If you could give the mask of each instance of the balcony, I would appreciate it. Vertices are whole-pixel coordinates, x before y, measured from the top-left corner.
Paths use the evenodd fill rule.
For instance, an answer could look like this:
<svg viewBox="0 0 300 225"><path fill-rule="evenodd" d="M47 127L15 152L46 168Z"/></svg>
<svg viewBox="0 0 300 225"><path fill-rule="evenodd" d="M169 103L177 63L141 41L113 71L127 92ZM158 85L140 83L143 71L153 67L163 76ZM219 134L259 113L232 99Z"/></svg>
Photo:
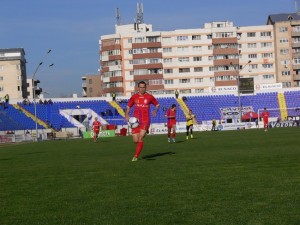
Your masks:
<svg viewBox="0 0 300 225"><path fill-rule="evenodd" d="M239 63L239 59L220 59L212 61L214 62L214 66L218 66L229 65L233 64L231 65L238 65Z"/></svg>
<svg viewBox="0 0 300 225"><path fill-rule="evenodd" d="M143 43L132 43L132 49L145 48L161 48L161 42L147 42Z"/></svg>
<svg viewBox="0 0 300 225"><path fill-rule="evenodd" d="M216 55L223 55L236 54L237 56L238 52L238 48L215 48L217 49L213 49L213 54Z"/></svg>

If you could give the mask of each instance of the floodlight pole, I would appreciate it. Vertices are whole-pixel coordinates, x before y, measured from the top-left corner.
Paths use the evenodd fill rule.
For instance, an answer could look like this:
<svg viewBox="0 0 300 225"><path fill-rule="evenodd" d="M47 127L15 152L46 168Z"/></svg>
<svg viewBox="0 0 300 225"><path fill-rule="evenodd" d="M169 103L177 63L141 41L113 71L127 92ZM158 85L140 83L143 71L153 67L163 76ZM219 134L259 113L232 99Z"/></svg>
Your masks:
<svg viewBox="0 0 300 225"><path fill-rule="evenodd" d="M36 92L35 77L36 75L41 65L42 65L45 58L51 51L51 49L49 49L43 57L41 61L36 68L34 72L32 77L33 83L33 96L34 110L35 124L36 136L36 140L35 140L37 143L38 139L38 131L37 114L36 97L35 90ZM55 64L51 64L50 66L49 64L49 67L54 65Z"/></svg>

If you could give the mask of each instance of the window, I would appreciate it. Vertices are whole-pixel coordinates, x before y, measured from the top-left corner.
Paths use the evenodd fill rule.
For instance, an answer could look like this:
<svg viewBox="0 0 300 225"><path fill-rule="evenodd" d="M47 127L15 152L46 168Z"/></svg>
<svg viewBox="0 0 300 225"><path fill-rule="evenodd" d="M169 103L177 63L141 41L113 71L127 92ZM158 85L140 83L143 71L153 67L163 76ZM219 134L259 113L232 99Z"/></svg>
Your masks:
<svg viewBox="0 0 300 225"><path fill-rule="evenodd" d="M190 83L190 79L179 79L179 83Z"/></svg>
<svg viewBox="0 0 300 225"><path fill-rule="evenodd" d="M163 52L165 53L168 52L172 52L172 48L163 48Z"/></svg>
<svg viewBox="0 0 300 225"><path fill-rule="evenodd" d="M21 65L17 64L19 65L16 65L16 69L19 70L21 70Z"/></svg>
<svg viewBox="0 0 300 225"><path fill-rule="evenodd" d="M282 38L284 39L280 39L279 42L282 43L288 43L288 39L286 38Z"/></svg>
<svg viewBox="0 0 300 225"><path fill-rule="evenodd" d="M92 84L92 79L89 79L89 84Z"/></svg>
<svg viewBox="0 0 300 225"><path fill-rule="evenodd" d="M89 88L89 93L92 93L92 88Z"/></svg>
<svg viewBox="0 0 300 225"><path fill-rule="evenodd" d="M264 80L269 79L274 79L274 75L273 74L269 74L267 75L263 75L263 79L266 79Z"/></svg>
<svg viewBox="0 0 300 225"><path fill-rule="evenodd" d="M289 49L280 49L280 54L284 55L285 54L289 54Z"/></svg>
<svg viewBox="0 0 300 225"><path fill-rule="evenodd" d="M136 37L135 39L135 43L144 43L145 42L145 38L143 37Z"/></svg>
<svg viewBox="0 0 300 225"><path fill-rule="evenodd" d="M213 78L212 76L210 79L210 82L214 82L215 80L214 76Z"/></svg>
<svg viewBox="0 0 300 225"><path fill-rule="evenodd" d="M4 80L3 79L3 76L0 76L0 81Z"/></svg>
<svg viewBox="0 0 300 225"><path fill-rule="evenodd" d="M193 46L192 49L194 51L201 51L202 49L202 47L200 46Z"/></svg>
<svg viewBox="0 0 300 225"><path fill-rule="evenodd" d="M273 68L273 64L262 64L263 68L267 69L268 68Z"/></svg>
<svg viewBox="0 0 300 225"><path fill-rule="evenodd" d="M189 57L179 57L178 60L178 62L189 62Z"/></svg>
<svg viewBox="0 0 300 225"><path fill-rule="evenodd" d="M256 43L248 43L248 48L256 48Z"/></svg>
<svg viewBox="0 0 300 225"><path fill-rule="evenodd" d="M282 82L283 88L291 87L291 82Z"/></svg>
<svg viewBox="0 0 300 225"><path fill-rule="evenodd" d="M177 52L187 52L189 48L187 47L178 47L177 50Z"/></svg>
<svg viewBox="0 0 300 225"><path fill-rule="evenodd" d="M21 80L21 76L18 75L17 78L17 80L21 81L19 80Z"/></svg>
<svg viewBox="0 0 300 225"><path fill-rule="evenodd" d="M217 24L217 28L222 28L224 25L225 24Z"/></svg>
<svg viewBox="0 0 300 225"><path fill-rule="evenodd" d="M300 37L296 37L294 38L293 39L294 44L295 43L299 43L300 41Z"/></svg>
<svg viewBox="0 0 300 225"><path fill-rule="evenodd" d="M256 33L254 32L248 32L247 35L247 37L255 37L256 35Z"/></svg>
<svg viewBox="0 0 300 225"><path fill-rule="evenodd" d="M195 83L202 83L203 82L203 78L195 78Z"/></svg>
<svg viewBox="0 0 300 225"><path fill-rule="evenodd" d="M262 53L262 58L273 58L273 53Z"/></svg>
<svg viewBox="0 0 300 225"><path fill-rule="evenodd" d="M251 69L258 69L258 65L256 64L250 64L249 67Z"/></svg>
<svg viewBox="0 0 300 225"><path fill-rule="evenodd" d="M189 73L190 72L190 68L179 68L179 73Z"/></svg>
<svg viewBox="0 0 300 225"><path fill-rule="evenodd" d="M4 68L4 66L2 65L0 65L0 70L1 72Z"/></svg>
<svg viewBox="0 0 300 225"><path fill-rule="evenodd" d="M166 85L170 85L174 83L174 80L164 80L164 82Z"/></svg>
<svg viewBox="0 0 300 225"><path fill-rule="evenodd" d="M281 65L289 65L290 64L290 60L282 60L280 61Z"/></svg>
<svg viewBox="0 0 300 225"><path fill-rule="evenodd" d="M173 73L173 69L164 69L164 73L166 74L170 74Z"/></svg>
<svg viewBox="0 0 300 225"><path fill-rule="evenodd" d="M299 65L300 63L300 58L294 58L294 65Z"/></svg>
<svg viewBox="0 0 300 225"><path fill-rule="evenodd" d="M164 61L164 63L171 63L172 62L172 58L165 58Z"/></svg>
<svg viewBox="0 0 300 225"><path fill-rule="evenodd" d="M249 53L248 58L254 59L252 58L257 58L257 54L250 54Z"/></svg>
<svg viewBox="0 0 300 225"><path fill-rule="evenodd" d="M290 71L282 71L282 76L290 76Z"/></svg>
<svg viewBox="0 0 300 225"><path fill-rule="evenodd" d="M192 35L192 40L201 40L201 35Z"/></svg>
<svg viewBox="0 0 300 225"><path fill-rule="evenodd" d="M212 34L208 34L210 35L207 35L207 39L212 39Z"/></svg>
<svg viewBox="0 0 300 225"><path fill-rule="evenodd" d="M203 87L202 89L195 89L195 93L203 93L204 91Z"/></svg>
<svg viewBox="0 0 300 225"><path fill-rule="evenodd" d="M272 47L272 42L262 42L261 45L262 49L264 47Z"/></svg>
<svg viewBox="0 0 300 225"><path fill-rule="evenodd" d="M279 27L279 32L287 32L288 31L288 27Z"/></svg>
<svg viewBox="0 0 300 225"><path fill-rule="evenodd" d="M208 47L208 50L212 50L213 48L212 44L211 46L210 44Z"/></svg>
<svg viewBox="0 0 300 225"><path fill-rule="evenodd" d="M17 90L20 91L21 89L21 87L19 86L17 86Z"/></svg>
<svg viewBox="0 0 300 225"><path fill-rule="evenodd" d="M270 37L271 36L271 32L261 32L261 37L267 37L265 36Z"/></svg>
<svg viewBox="0 0 300 225"><path fill-rule="evenodd" d="M193 61L201 61L202 59L202 57L200 56L196 57L193 57Z"/></svg>
<svg viewBox="0 0 300 225"><path fill-rule="evenodd" d="M188 36L177 36L177 41L187 41L188 40Z"/></svg>
<svg viewBox="0 0 300 225"><path fill-rule="evenodd" d="M161 79L156 79L154 80L149 80L149 85L158 85L163 84L163 80Z"/></svg>
<svg viewBox="0 0 300 225"><path fill-rule="evenodd" d="M195 67L194 70L194 72L203 72L203 67Z"/></svg>
<svg viewBox="0 0 300 225"><path fill-rule="evenodd" d="M4 91L4 87L1 87L0 85L0 92L3 92Z"/></svg>

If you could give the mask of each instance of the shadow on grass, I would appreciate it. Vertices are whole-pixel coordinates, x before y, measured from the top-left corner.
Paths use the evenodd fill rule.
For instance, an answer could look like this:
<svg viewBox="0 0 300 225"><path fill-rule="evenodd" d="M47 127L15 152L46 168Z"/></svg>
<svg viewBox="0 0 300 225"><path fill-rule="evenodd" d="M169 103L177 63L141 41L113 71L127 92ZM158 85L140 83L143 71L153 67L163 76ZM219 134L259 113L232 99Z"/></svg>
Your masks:
<svg viewBox="0 0 300 225"><path fill-rule="evenodd" d="M172 155L176 153L174 152L164 152L162 153L158 153L147 155L143 157L142 158L142 159L149 160L155 160L155 158L167 155Z"/></svg>

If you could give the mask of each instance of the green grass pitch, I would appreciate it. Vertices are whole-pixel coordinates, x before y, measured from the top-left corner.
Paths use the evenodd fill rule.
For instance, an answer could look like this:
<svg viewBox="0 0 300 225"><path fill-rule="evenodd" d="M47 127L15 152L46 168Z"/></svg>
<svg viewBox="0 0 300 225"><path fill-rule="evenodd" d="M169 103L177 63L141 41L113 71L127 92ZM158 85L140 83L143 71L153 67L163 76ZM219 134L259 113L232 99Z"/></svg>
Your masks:
<svg viewBox="0 0 300 225"><path fill-rule="evenodd" d="M186 141L185 134L177 134L177 143L167 143L166 135L147 136L139 161L131 162L135 147L130 137L121 137L101 139L97 144L91 140L62 140L4 146L0 147L0 225L7 225L99 225L203 225L278 225L295 225L300 223L300 127L270 129L267 133L261 129L214 132L194 132L194 139Z"/></svg>

